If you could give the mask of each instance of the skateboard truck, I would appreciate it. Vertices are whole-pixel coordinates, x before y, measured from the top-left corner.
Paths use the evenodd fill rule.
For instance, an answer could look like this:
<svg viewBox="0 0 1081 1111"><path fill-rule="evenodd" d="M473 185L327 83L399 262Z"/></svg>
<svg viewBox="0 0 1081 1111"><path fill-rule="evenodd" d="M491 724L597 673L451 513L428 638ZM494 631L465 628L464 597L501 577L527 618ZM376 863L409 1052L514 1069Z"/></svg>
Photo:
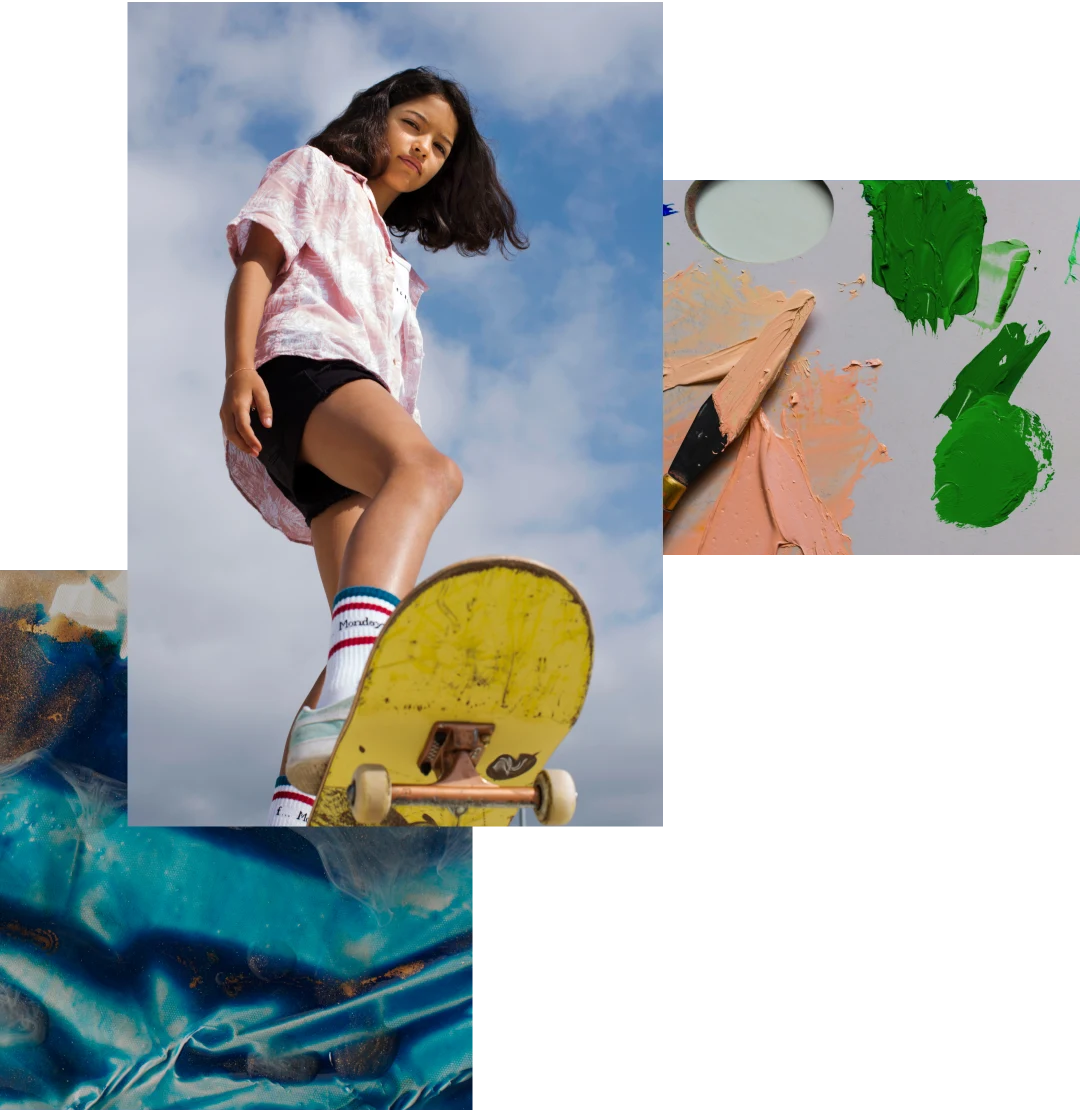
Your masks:
<svg viewBox="0 0 1081 1111"><path fill-rule="evenodd" d="M518 787L499 786L482 777L476 769L496 726L486 723L440 721L433 724L417 762L422 775L436 774L438 780L433 784L392 785L386 769L378 765L360 765L347 789L349 806L358 825L381 824L395 804L417 805L426 804L447 808L460 816L472 807L532 807L541 824L566 824L574 814L577 792L569 773L553 770L541 771L533 785Z"/></svg>
<svg viewBox="0 0 1081 1111"><path fill-rule="evenodd" d="M493 724L437 722L432 728L418 762L422 775L436 774L440 782L463 779L479 779L475 769L495 729Z"/></svg>

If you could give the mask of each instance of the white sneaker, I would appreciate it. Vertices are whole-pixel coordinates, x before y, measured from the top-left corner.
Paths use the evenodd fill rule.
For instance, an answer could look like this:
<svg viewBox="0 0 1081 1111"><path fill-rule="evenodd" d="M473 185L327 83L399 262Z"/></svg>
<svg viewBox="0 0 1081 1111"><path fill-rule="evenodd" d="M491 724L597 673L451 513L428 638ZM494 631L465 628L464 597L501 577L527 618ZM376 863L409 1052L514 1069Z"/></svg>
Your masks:
<svg viewBox="0 0 1081 1111"><path fill-rule="evenodd" d="M301 708L289 734L286 774L293 786L308 794L316 794L342 729L352 707L354 696L350 696L320 709Z"/></svg>

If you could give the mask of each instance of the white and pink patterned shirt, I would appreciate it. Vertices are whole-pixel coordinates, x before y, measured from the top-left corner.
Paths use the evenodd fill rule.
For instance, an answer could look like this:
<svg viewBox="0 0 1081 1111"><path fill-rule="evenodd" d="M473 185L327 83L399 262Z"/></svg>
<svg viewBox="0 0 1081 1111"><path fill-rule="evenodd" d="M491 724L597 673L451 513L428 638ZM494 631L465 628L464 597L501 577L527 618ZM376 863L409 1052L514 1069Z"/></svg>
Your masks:
<svg viewBox="0 0 1081 1111"><path fill-rule="evenodd" d="M401 297L396 294L396 277L404 276L403 267L365 177L309 145L286 153L271 162L257 190L227 227L227 242L234 265L238 265L254 221L272 231L286 254L266 302L255 350L256 368L278 355L298 355L316 359L350 359L378 375L403 407L420 423L416 405L423 358L423 345L415 310L426 285L411 267L408 271L408 302L402 315ZM226 440L226 463L233 482L266 521L295 542L311 544L311 535L300 511L285 498L257 458L247 455Z"/></svg>

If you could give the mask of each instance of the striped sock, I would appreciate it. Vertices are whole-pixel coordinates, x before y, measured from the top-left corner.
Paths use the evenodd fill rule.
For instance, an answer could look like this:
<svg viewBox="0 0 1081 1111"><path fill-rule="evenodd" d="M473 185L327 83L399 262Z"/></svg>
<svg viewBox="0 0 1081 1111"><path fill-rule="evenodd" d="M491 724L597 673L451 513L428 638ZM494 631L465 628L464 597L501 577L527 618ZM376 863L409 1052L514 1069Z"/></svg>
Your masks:
<svg viewBox="0 0 1081 1111"><path fill-rule="evenodd" d="M315 797L306 794L293 787L286 776L278 776L271 802L268 819L268 826L305 826Z"/></svg>
<svg viewBox="0 0 1081 1111"><path fill-rule="evenodd" d="M387 620L399 602L398 598L388 592L372 587L351 587L339 592L335 597L332 609L331 641L324 684L316 709L320 709L355 694L373 645Z"/></svg>

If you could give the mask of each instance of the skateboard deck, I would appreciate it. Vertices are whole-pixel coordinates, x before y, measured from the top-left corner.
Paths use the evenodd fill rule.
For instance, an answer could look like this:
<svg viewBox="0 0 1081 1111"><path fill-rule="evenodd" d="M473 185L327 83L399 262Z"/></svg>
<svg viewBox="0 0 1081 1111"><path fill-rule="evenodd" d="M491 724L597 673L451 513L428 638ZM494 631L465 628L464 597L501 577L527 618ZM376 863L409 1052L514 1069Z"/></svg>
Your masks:
<svg viewBox="0 0 1081 1111"><path fill-rule="evenodd" d="M592 672L593 634L588 612L576 590L554 570L528 560L492 557L452 564L416 587L395 610L374 645L354 701L312 807L308 825L409 824L465 826L510 825L520 805L535 805L540 821L567 821L574 808L573 785L566 773L544 770L547 762L579 716ZM360 823L355 816L358 796L367 799L390 791L393 797L362 810Z"/></svg>

